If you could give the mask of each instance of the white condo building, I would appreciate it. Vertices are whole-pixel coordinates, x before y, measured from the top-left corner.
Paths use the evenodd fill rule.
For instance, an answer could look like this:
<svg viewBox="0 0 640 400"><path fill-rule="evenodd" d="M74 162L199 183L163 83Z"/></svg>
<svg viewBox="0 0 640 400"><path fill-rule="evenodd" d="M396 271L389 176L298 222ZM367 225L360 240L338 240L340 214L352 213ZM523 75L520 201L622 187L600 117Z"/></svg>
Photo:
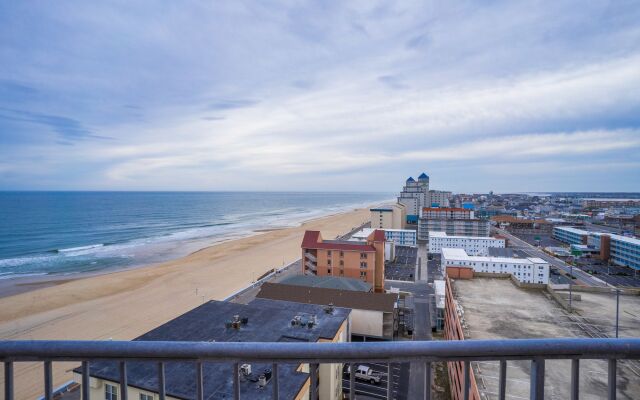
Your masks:
<svg viewBox="0 0 640 400"><path fill-rule="evenodd" d="M435 231L428 232L429 242L429 253L433 253L440 254L443 248L459 248L464 250L468 255L475 256L485 256L489 255L489 248L505 248L505 241L506 240L487 236L476 237L470 236L450 236L445 233L447 232Z"/></svg>
<svg viewBox="0 0 640 400"><path fill-rule="evenodd" d="M520 282L527 283L531 283L548 284L549 272L549 264L540 258L518 258L500 257L474 256L468 255L464 249L458 248L442 248L442 265L446 270L446 267L468 267L472 268L474 272L495 273L507 273L511 275Z"/></svg>
<svg viewBox="0 0 640 400"><path fill-rule="evenodd" d="M397 246L406 246L417 247L417 232L414 230L392 229L384 229L386 243L392 243ZM351 240L358 241L366 241L366 238L375 230L372 228L365 228L351 235Z"/></svg>

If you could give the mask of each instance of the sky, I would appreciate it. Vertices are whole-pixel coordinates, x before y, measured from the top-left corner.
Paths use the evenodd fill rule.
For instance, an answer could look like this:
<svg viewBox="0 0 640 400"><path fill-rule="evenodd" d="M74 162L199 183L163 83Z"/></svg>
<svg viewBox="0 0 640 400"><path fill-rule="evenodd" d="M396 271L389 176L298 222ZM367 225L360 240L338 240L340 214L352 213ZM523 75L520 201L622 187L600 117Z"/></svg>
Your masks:
<svg viewBox="0 0 640 400"><path fill-rule="evenodd" d="M133 1L81 2L9 1L0 3L0 190L267 190L399 192L406 177L428 173L432 188L460 192L640 191L640 2L618 1L418 1L288 2Z"/></svg>

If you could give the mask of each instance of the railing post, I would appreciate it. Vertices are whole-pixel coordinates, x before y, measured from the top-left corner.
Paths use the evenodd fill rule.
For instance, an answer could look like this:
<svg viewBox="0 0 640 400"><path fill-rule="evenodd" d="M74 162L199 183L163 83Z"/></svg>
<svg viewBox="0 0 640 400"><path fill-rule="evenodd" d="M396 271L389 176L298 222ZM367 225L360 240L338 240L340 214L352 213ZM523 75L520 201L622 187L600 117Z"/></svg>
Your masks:
<svg viewBox="0 0 640 400"><path fill-rule="evenodd" d="M579 379L580 359L572 359L571 362L571 400L579 400Z"/></svg>
<svg viewBox="0 0 640 400"><path fill-rule="evenodd" d="M424 366L424 383L425 389L424 396L424 400L431 400L431 377L432 373L431 369L432 367L431 362L427 361Z"/></svg>
<svg viewBox="0 0 640 400"><path fill-rule="evenodd" d="M355 398L355 365L356 364L353 363L349 364L349 369L350 373L349 375L350 383L349 398L350 400L354 400Z"/></svg>
<svg viewBox="0 0 640 400"><path fill-rule="evenodd" d="M465 400L469 400L470 394L470 362L468 361L464 361L464 388L463 399Z"/></svg>
<svg viewBox="0 0 640 400"><path fill-rule="evenodd" d="M608 363L608 400L616 400L616 385L617 363L617 359L610 359Z"/></svg>
<svg viewBox="0 0 640 400"><path fill-rule="evenodd" d="M165 374L165 366L163 362L159 362L158 365L158 388L159 400L165 400L166 396Z"/></svg>
<svg viewBox="0 0 640 400"><path fill-rule="evenodd" d="M391 363L387 363L387 390L386 388L387 395L387 399L392 399L392 365Z"/></svg>
<svg viewBox="0 0 640 400"><path fill-rule="evenodd" d="M310 384L311 391L310 398L311 400L315 400L319 397L317 395L318 387L317 382L318 384L318 370L319 364L315 363L311 364L310 365L310 371L311 385Z"/></svg>
<svg viewBox="0 0 640 400"><path fill-rule="evenodd" d="M506 398L506 380L507 368L507 364L506 360L500 360L499 384L499 400L505 400Z"/></svg>
<svg viewBox="0 0 640 400"><path fill-rule="evenodd" d="M13 362L4 362L4 385L5 385L4 389L5 399L8 400L14 400L13 373Z"/></svg>
<svg viewBox="0 0 640 400"><path fill-rule="evenodd" d="M120 361L120 385L121 399L123 400L127 400L128 398L128 388L127 369L126 362L122 361L121 363Z"/></svg>
<svg viewBox="0 0 640 400"><path fill-rule="evenodd" d="M196 364L196 399L199 400L203 400L204 398L203 381L203 364L200 360ZM237 372L237 368L236 371L236 376L238 375Z"/></svg>
<svg viewBox="0 0 640 400"><path fill-rule="evenodd" d="M543 400L544 398L545 360L542 357L531 360L530 390L530 400Z"/></svg>
<svg viewBox="0 0 640 400"><path fill-rule="evenodd" d="M278 370L278 364L273 362L272 367L272 382L273 388L272 397L274 400L278 400L279 398L279 391Z"/></svg>
<svg viewBox="0 0 640 400"><path fill-rule="evenodd" d="M239 364L235 363L233 367L233 374L234 374L233 378L234 398L235 400L239 400L240 398L240 387L239 368Z"/></svg>
<svg viewBox="0 0 640 400"><path fill-rule="evenodd" d="M45 400L52 400L53 396L53 384L52 369L52 365L51 361L44 361L44 381L45 391L44 396Z"/></svg>
<svg viewBox="0 0 640 400"><path fill-rule="evenodd" d="M89 400L90 396L90 365L88 361L82 361L82 383L81 388L82 396L82 400Z"/></svg>

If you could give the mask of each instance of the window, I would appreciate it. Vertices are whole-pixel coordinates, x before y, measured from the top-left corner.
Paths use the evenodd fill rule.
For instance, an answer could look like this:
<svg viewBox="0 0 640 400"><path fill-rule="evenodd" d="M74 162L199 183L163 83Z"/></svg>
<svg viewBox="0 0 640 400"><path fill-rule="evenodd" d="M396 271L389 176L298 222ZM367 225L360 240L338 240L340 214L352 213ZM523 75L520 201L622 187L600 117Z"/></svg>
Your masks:
<svg viewBox="0 0 640 400"><path fill-rule="evenodd" d="M332 272L331 268L328 268L327 272L328 270L328 274L331 274L331 270Z"/></svg>
<svg viewBox="0 0 640 400"><path fill-rule="evenodd" d="M330 260L329 258L327 262L330 267L332 263L332 262L331 258Z"/></svg>
<svg viewBox="0 0 640 400"><path fill-rule="evenodd" d="M360 271L360 277L366 278L367 272L365 271Z"/></svg>
<svg viewBox="0 0 640 400"><path fill-rule="evenodd" d="M340 260L339 263L340 266L344 266L344 260Z"/></svg>
<svg viewBox="0 0 640 400"><path fill-rule="evenodd" d="M360 268L367 268L367 262L360 262Z"/></svg>
<svg viewBox="0 0 640 400"><path fill-rule="evenodd" d="M365 259L367 258L367 254L365 253L361 253L360 256L361 259Z"/></svg>
<svg viewBox="0 0 640 400"><path fill-rule="evenodd" d="M340 251L340 257L344 257L344 252L342 251Z"/></svg>
<svg viewBox="0 0 640 400"><path fill-rule="evenodd" d="M146 394L142 393L140 393L140 400L153 400L153 395Z"/></svg>
<svg viewBox="0 0 640 400"><path fill-rule="evenodd" d="M105 384L105 400L117 400L118 398L118 389L115 385Z"/></svg>

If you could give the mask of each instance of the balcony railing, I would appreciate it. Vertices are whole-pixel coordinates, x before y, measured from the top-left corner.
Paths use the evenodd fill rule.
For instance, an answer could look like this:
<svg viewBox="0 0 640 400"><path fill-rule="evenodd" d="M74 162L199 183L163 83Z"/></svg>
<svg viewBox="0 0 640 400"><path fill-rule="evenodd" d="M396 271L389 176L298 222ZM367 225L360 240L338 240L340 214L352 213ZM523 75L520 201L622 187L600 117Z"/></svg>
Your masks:
<svg viewBox="0 0 640 400"><path fill-rule="evenodd" d="M310 363L311 393L317 393L317 365L323 363L348 363L354 372L356 363L371 362L384 363L423 362L424 399L431 399L431 367L433 362L452 361L463 363L465 373L463 398L468 400L471 392L470 377L470 361L500 361L499 386L499 399L505 399L507 361L513 360L531 360L530 399L544 399L545 359L571 359L571 399L579 399L580 359L608 359L608 399L616 399L617 359L640 359L640 339L514 339L508 340L422 341L346 343L293 343L205 342L121 341L0 341L0 361L4 362L4 395L7 400L14 400L14 362L44 362L44 399L53 399L52 362L77 361L82 363L82 400L89 400L89 366L93 362L106 360L120 362L120 387L127 387L127 362L142 361L157 363L159 384L157 391L160 400L165 400L165 364L173 362L195 362L197 399L203 400L203 362L233 363L235 374L233 378L234 398L240 399L239 365L246 362L273 363L272 389L273 399L279 397L278 363ZM350 388L355 388L355 373L350 373ZM122 390L121 399L127 400L127 390ZM355 391L350 389L349 398L354 399ZM391 386L388 382L387 388L390 399Z"/></svg>
<svg viewBox="0 0 640 400"><path fill-rule="evenodd" d="M312 253L308 252L305 252L304 254L306 258L307 258L315 263L316 261L317 263L317 259Z"/></svg>

